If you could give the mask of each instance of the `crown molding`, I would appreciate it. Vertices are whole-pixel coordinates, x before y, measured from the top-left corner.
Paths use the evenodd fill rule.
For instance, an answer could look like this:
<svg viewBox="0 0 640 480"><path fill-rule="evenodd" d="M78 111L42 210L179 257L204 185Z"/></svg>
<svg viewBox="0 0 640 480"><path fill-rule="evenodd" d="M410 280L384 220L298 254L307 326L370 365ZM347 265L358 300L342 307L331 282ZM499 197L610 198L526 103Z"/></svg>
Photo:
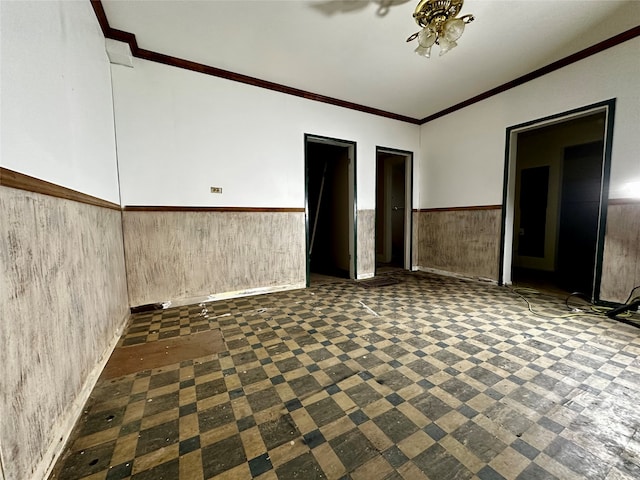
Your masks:
<svg viewBox="0 0 640 480"><path fill-rule="evenodd" d="M359 104L311 92L226 70L141 48L138 46L135 34L115 29L110 26L101 0L90 0L103 33L106 38L121 41L129 44L133 56L142 59L225 79L315 101L396 120L417 125L421 123L419 119L406 116Z"/></svg>
<svg viewBox="0 0 640 480"><path fill-rule="evenodd" d="M225 79L311 100L409 123L417 125L422 125L538 78L559 69L632 39L640 36L640 26L635 27L529 73L421 119L406 116L322 95L253 77L140 48L137 43L135 34L115 29L110 26L101 0L90 0L104 36L111 39L128 43L134 57Z"/></svg>
<svg viewBox="0 0 640 480"><path fill-rule="evenodd" d="M452 106L428 116L420 120L421 125L432 121L449 114L516 87L593 55L637 37L640 36L640 25L619 34L552 63L478 95Z"/></svg>

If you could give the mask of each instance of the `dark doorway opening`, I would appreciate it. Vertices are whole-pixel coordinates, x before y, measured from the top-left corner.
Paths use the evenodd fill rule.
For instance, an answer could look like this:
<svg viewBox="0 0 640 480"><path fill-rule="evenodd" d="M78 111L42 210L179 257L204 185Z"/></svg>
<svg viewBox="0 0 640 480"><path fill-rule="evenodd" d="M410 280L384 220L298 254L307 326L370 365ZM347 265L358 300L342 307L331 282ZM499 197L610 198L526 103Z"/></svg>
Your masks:
<svg viewBox="0 0 640 480"><path fill-rule="evenodd" d="M556 269L558 281L561 287L568 291L591 292L593 289L598 227L600 188L602 176L603 148L603 140L590 143L568 147L564 151L558 245L557 264Z"/></svg>
<svg viewBox="0 0 640 480"><path fill-rule="evenodd" d="M548 193L549 187L549 166L524 168L521 173L520 196L520 221L518 251L519 256L544 258Z"/></svg>
<svg viewBox="0 0 640 480"><path fill-rule="evenodd" d="M378 148L376 155L376 196L375 237L376 273L382 273L399 269L411 269L411 236L412 188L411 181L412 157L410 153L388 149Z"/></svg>
<svg viewBox="0 0 640 480"><path fill-rule="evenodd" d="M601 203L603 192L607 110L601 110L517 133L517 141L515 191L511 275L514 284L559 293L579 292L592 300L596 295L596 278L599 234L601 226Z"/></svg>
<svg viewBox="0 0 640 480"><path fill-rule="evenodd" d="M354 162L355 144L338 140L306 136L306 160L307 228L308 248L307 252L308 286L313 278L327 280L321 277L354 278L355 267L354 262L354 247L355 241L354 210Z"/></svg>

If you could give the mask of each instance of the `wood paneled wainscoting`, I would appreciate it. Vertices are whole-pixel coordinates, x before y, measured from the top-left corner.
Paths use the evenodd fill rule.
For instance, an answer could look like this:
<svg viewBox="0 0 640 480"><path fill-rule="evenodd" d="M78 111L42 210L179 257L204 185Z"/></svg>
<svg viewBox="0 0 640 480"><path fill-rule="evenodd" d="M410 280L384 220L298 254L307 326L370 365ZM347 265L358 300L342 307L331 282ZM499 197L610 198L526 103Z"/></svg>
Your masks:
<svg viewBox="0 0 640 480"><path fill-rule="evenodd" d="M357 278L361 279L373 277L375 273L375 210L371 209L357 211Z"/></svg>
<svg viewBox="0 0 640 480"><path fill-rule="evenodd" d="M100 199L6 169L0 169L0 324L0 442L4 463L4 476L9 479L44 478L63 446L128 319L128 308L120 206Z"/></svg>
<svg viewBox="0 0 640 480"><path fill-rule="evenodd" d="M123 213L123 222L129 295L132 305L177 300L185 301L201 297L221 295L229 296L305 287L306 278L305 247L305 209L290 208L126 207Z"/></svg>
<svg viewBox="0 0 640 480"><path fill-rule="evenodd" d="M490 279L497 282L499 260L501 205L491 205L489 206L422 209L414 210L414 260L419 269L474 278Z"/></svg>
<svg viewBox="0 0 640 480"><path fill-rule="evenodd" d="M640 199L611 199L608 203L607 223L604 247L603 263L600 296L601 300L621 303L626 300L632 288L640 284ZM640 289L635 291L635 296L640 295Z"/></svg>

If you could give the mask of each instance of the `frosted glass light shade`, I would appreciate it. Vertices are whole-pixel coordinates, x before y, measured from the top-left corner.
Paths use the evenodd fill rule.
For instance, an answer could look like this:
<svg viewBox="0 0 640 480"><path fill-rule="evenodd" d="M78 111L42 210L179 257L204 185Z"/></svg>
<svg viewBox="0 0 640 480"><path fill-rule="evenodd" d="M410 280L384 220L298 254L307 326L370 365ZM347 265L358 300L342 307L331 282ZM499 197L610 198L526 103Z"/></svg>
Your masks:
<svg viewBox="0 0 640 480"><path fill-rule="evenodd" d="M440 49L439 57L445 54L449 51L457 46L457 43L454 41L449 41L448 39L440 37L439 41Z"/></svg>
<svg viewBox="0 0 640 480"><path fill-rule="evenodd" d="M436 40L436 36L434 32L428 28L423 28L418 35L418 41L419 45L426 48L430 47L434 44Z"/></svg>
<svg viewBox="0 0 640 480"><path fill-rule="evenodd" d="M417 48L414 50L417 54L426 58L430 58L431 49L432 47L431 46L427 47L424 47L419 44Z"/></svg>
<svg viewBox="0 0 640 480"><path fill-rule="evenodd" d="M454 42L459 39L464 31L465 23L462 19L458 18L453 18L445 22L443 29L445 38L450 41Z"/></svg>

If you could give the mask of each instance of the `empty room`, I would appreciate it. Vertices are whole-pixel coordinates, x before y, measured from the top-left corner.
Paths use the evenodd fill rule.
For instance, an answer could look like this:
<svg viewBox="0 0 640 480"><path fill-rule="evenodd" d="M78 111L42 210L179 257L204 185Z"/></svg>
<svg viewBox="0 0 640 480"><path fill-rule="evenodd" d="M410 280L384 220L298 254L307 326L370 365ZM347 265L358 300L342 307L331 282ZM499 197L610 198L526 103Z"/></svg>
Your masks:
<svg viewBox="0 0 640 480"><path fill-rule="evenodd" d="M427 480L480 479L632 480L640 477L640 2L630 0L126 0L0 1L1 68L0 245L0 480L232 479Z"/></svg>

